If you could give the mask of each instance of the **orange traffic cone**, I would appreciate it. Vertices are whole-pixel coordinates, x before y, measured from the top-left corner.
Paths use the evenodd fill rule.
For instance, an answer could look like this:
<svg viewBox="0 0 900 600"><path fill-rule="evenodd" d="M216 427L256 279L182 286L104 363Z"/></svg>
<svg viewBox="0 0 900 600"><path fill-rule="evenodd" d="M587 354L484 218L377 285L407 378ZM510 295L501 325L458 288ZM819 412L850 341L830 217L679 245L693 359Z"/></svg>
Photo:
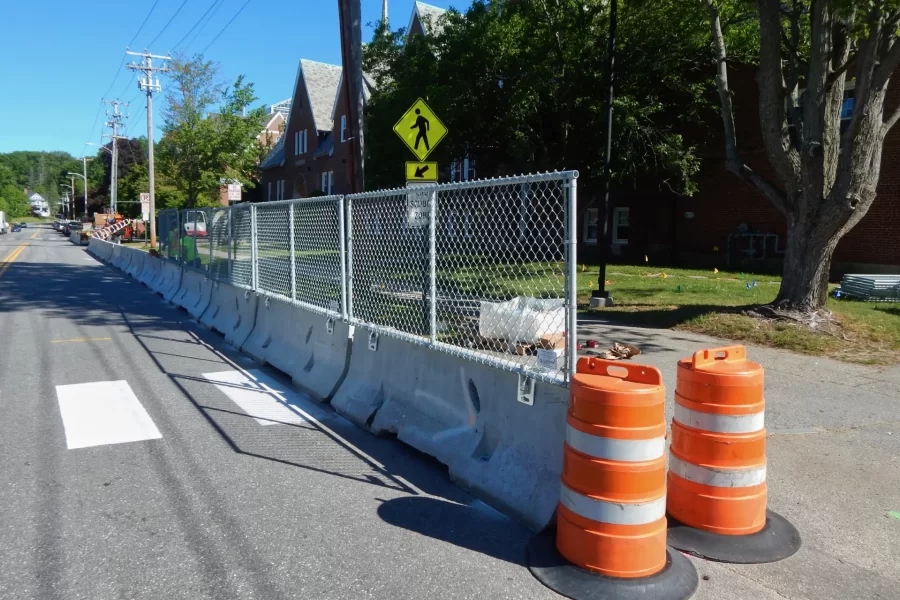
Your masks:
<svg viewBox="0 0 900 600"><path fill-rule="evenodd" d="M642 598L689 598L696 589L698 581L696 570L684 556L666 548L665 414L665 390L660 372L653 367L582 357L572 378L556 538L538 536L529 547L529 568L545 585L570 598L620 597L636 593Z"/></svg>
<svg viewBox="0 0 900 600"><path fill-rule="evenodd" d="M799 549L800 539L796 529L782 517L767 509L767 496L763 384L763 368L748 360L743 345L698 351L689 359L681 359L678 364L669 466L667 512L674 521L669 533L669 542L674 547L704 557L727 562L754 563L776 561L791 555Z"/></svg>

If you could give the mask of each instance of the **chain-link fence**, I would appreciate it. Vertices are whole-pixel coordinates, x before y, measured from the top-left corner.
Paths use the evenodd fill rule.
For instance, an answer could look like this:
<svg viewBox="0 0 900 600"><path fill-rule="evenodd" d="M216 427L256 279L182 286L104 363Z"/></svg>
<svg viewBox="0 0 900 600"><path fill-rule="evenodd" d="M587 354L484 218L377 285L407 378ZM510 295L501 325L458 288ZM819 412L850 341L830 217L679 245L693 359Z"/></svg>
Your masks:
<svg viewBox="0 0 900 600"><path fill-rule="evenodd" d="M575 346L574 266L575 262L575 172L426 186L353 195L346 197L348 220L349 319L356 325L516 371L526 371L537 379L564 382L575 368L566 349Z"/></svg>
<svg viewBox="0 0 900 600"><path fill-rule="evenodd" d="M179 262L180 258L179 241L180 243L179 220L179 211L176 209L165 209L158 211L158 223L157 232L160 255L166 259L175 262Z"/></svg>
<svg viewBox="0 0 900 600"><path fill-rule="evenodd" d="M266 295L286 299L315 311L339 317L345 315L344 284L342 199L339 195L268 203L255 205L255 224L257 289Z"/></svg>
<svg viewBox="0 0 900 600"><path fill-rule="evenodd" d="M547 381L564 383L573 371L576 342L575 281L575 243L576 171L378 191L342 197L333 196L208 209L167 210L159 211L159 235L162 255L211 277L330 316L348 319L353 325Z"/></svg>

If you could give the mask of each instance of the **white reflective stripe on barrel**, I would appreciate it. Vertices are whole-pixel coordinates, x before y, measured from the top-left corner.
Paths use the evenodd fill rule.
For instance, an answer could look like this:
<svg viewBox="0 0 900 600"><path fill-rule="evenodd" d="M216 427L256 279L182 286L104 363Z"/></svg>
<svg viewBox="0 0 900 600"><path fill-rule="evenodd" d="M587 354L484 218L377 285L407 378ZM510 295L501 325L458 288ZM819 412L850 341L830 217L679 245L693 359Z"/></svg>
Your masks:
<svg viewBox="0 0 900 600"><path fill-rule="evenodd" d="M669 472L686 480L711 487L732 488L750 487L764 483L766 479L766 466L738 469L717 469L690 464L681 460L672 454L669 459Z"/></svg>
<svg viewBox="0 0 900 600"><path fill-rule="evenodd" d="M674 414L674 419L683 425L696 429L719 433L751 433L764 429L765 411L744 415L725 415L709 413L693 410L679 404L676 399Z"/></svg>
<svg viewBox="0 0 900 600"><path fill-rule="evenodd" d="M666 499L665 495L653 501L642 503L615 503L589 497L572 490L562 483L560 503L568 509L584 518L603 523L622 525L641 525L654 522L665 516L666 504Z"/></svg>
<svg viewBox="0 0 900 600"><path fill-rule="evenodd" d="M616 439L588 434L567 424L566 435L566 443L573 449L583 454L593 457L608 460L627 462L635 462L653 460L662 457L665 451L665 437L637 440Z"/></svg>

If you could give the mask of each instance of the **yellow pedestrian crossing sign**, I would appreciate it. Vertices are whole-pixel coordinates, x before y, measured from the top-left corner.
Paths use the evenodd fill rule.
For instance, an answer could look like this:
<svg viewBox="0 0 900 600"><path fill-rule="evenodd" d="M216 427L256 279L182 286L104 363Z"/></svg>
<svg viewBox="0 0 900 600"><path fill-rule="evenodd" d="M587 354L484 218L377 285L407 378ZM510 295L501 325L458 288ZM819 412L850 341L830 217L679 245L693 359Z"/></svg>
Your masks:
<svg viewBox="0 0 900 600"><path fill-rule="evenodd" d="M419 98L406 112L395 125L393 129L418 159L422 162L428 156L447 134L448 130L423 100Z"/></svg>

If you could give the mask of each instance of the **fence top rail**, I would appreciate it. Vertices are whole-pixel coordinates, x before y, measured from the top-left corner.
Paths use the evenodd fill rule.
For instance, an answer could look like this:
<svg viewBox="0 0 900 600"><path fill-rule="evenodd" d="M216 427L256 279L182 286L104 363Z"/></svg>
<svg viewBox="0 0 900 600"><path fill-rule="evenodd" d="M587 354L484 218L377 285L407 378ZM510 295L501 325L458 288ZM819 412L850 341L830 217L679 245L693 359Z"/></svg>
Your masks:
<svg viewBox="0 0 900 600"><path fill-rule="evenodd" d="M265 208L273 206L283 206L292 204L296 205L319 204L326 204L338 202L343 202L344 196L342 195L332 195L328 196L321 196L305 198L289 199L261 202L256 204L257 208Z"/></svg>
<svg viewBox="0 0 900 600"><path fill-rule="evenodd" d="M552 172L524 175L490 178L450 183L444 183L424 184L415 188L418 193L432 190L441 191L464 189L492 186L498 186L572 179L577 179L579 175L577 170ZM405 195L410 192L409 188L391 188L347 195L348 200L372 198L397 195Z"/></svg>

